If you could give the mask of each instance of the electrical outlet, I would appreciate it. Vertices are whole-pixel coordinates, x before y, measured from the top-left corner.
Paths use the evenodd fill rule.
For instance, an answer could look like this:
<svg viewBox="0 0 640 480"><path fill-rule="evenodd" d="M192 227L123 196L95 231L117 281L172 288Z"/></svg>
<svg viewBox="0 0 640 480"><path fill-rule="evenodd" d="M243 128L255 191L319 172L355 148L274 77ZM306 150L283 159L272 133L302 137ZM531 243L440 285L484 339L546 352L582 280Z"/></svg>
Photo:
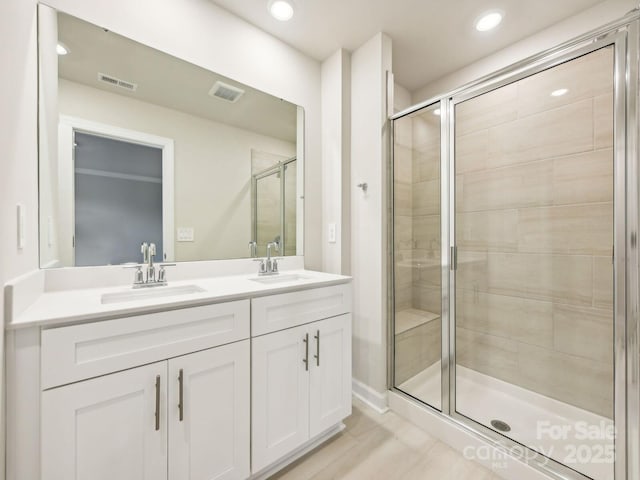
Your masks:
<svg viewBox="0 0 640 480"><path fill-rule="evenodd" d="M177 230L177 241L180 242L193 242L194 240L194 228L192 227L178 227Z"/></svg>

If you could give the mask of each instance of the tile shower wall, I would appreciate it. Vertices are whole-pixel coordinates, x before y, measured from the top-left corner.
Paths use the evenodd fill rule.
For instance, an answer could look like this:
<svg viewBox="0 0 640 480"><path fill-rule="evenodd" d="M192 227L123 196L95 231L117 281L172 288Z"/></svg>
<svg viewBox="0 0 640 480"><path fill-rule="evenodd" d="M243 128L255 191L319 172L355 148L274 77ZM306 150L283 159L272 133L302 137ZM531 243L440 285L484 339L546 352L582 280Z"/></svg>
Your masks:
<svg viewBox="0 0 640 480"><path fill-rule="evenodd" d="M400 385L438 361L441 356L441 298L439 174L440 154L440 117L434 114L435 106L418 114L405 117L395 122L394 168L395 228L395 289L396 295L395 340L396 344L395 375L396 384Z"/></svg>
<svg viewBox="0 0 640 480"><path fill-rule="evenodd" d="M457 363L475 370L610 418L613 413L613 275L611 258L613 238L613 50L604 49L457 105L456 112L456 230L459 259L456 296L457 340ZM434 189L413 187L413 214L425 214L421 221L428 222L433 200L426 192ZM549 94L562 87L569 90L565 96L554 97Z"/></svg>

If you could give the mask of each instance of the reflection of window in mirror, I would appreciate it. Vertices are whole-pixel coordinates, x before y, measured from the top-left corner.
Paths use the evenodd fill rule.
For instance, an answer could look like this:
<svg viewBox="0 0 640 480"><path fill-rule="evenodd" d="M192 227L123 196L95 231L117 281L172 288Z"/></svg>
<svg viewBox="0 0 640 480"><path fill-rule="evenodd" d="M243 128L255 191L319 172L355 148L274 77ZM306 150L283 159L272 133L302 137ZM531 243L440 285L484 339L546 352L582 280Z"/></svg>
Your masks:
<svg viewBox="0 0 640 480"><path fill-rule="evenodd" d="M267 242L279 241L281 248L277 255L302 255L302 216L302 109L295 105L66 14L44 7L39 23L40 61L40 246L42 267L118 264L140 261L139 246L144 241L158 245L157 261L192 261L249 257L248 241L258 241L258 255L265 255ZM254 190L256 167L255 151L277 159L259 171L278 164L277 176L261 178ZM65 44L66 55L56 53L57 43Z"/></svg>

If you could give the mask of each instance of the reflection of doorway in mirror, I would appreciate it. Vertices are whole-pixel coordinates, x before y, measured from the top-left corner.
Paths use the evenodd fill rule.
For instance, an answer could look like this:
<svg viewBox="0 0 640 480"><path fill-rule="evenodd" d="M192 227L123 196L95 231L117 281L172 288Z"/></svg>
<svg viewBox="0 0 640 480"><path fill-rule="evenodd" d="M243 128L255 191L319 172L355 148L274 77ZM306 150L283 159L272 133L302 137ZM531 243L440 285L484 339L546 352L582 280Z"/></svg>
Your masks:
<svg viewBox="0 0 640 480"><path fill-rule="evenodd" d="M279 155L252 150L252 240L257 242L256 255L265 257L267 244L271 242L277 242L280 246L278 255L296 255L296 201L297 163L295 157L289 158Z"/></svg>
<svg viewBox="0 0 640 480"><path fill-rule="evenodd" d="M61 168L58 196L61 206L66 203L69 208L62 208L61 212L69 212L68 218L60 220L61 230L60 255L65 265L86 266L122 264L140 261L140 244L144 242L155 243L157 248L157 261L173 261L173 140L70 118L63 117L59 128Z"/></svg>

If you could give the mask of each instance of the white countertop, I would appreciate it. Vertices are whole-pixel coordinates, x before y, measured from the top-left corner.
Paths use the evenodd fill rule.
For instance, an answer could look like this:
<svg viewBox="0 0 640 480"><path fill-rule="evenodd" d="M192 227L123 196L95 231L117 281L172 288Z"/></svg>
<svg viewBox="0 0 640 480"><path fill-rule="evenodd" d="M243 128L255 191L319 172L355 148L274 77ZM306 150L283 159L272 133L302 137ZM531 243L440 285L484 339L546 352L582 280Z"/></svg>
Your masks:
<svg viewBox="0 0 640 480"><path fill-rule="evenodd" d="M249 274L184 280L169 282L169 287L193 285L203 288L204 292L193 293L106 304L102 304L102 295L110 293L132 291L131 287L126 286L69 290L42 293L35 301L6 325L6 329L14 329L37 326L52 326L149 313L170 309L182 308L293 291L339 284L349 282L351 277L305 270L288 270L278 274L282 277L297 274L308 278L271 284L264 284L251 280L259 277L255 274ZM167 287L150 287L160 289Z"/></svg>

